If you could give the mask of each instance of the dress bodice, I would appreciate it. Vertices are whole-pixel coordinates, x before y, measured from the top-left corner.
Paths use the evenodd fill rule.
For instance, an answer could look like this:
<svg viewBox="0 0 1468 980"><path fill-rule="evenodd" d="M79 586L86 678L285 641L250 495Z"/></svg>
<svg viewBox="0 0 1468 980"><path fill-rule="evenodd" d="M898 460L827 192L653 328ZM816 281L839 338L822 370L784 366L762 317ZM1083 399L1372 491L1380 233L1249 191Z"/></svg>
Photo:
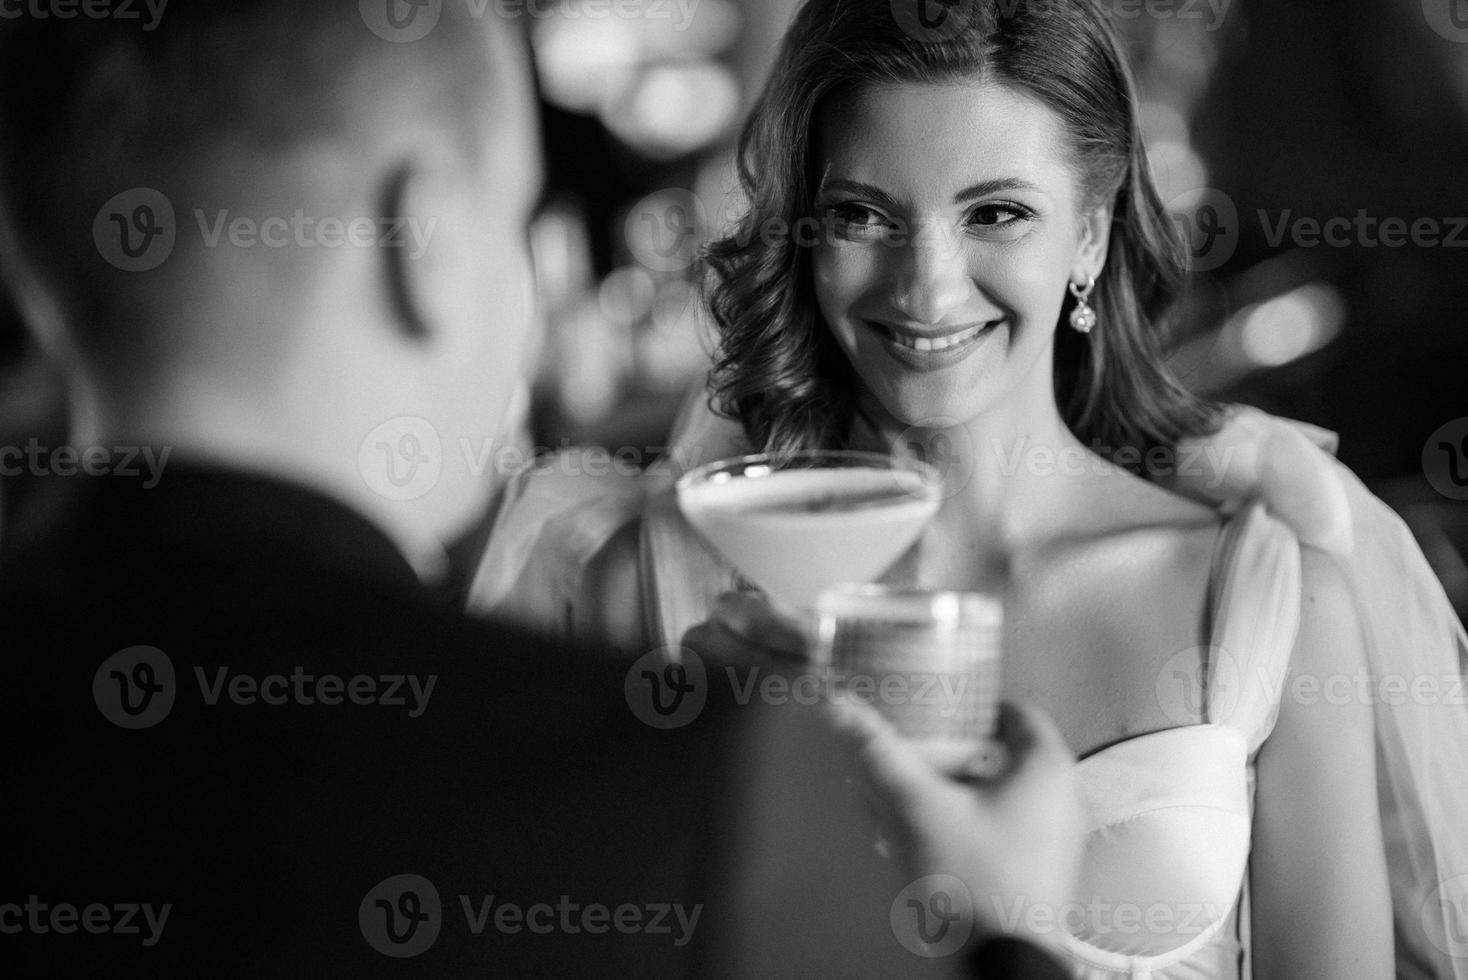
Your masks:
<svg viewBox="0 0 1468 980"><path fill-rule="evenodd" d="M1088 833L1078 898L1059 924L1063 948L1081 977L1215 978L1248 976L1247 871L1253 808L1253 757L1274 725L1283 681L1299 625L1300 559L1294 536L1255 505L1228 522L1214 564L1210 598L1211 638L1198 671L1165 667L1158 679L1158 695L1167 714L1183 724L1113 744L1081 760L1076 768ZM1184 714L1202 707L1202 722L1185 723Z"/></svg>

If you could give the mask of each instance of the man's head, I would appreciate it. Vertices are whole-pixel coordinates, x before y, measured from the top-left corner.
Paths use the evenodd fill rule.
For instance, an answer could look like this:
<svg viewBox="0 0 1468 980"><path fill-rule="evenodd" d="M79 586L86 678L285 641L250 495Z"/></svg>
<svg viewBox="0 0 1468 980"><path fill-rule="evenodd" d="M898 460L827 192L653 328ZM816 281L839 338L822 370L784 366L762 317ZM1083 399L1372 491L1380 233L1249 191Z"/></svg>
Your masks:
<svg viewBox="0 0 1468 980"><path fill-rule="evenodd" d="M241 0L212 4L177 1L146 31L147 20L39 17L31 11L0 22L0 221L13 287L39 337L69 367L80 423L91 436L175 443L180 453L211 454L328 485L391 523L405 516L444 538L474 517L483 491L468 469L500 422L521 365L530 319L525 224L540 187L533 94L524 46L515 25L490 15L476 21L461 4L406 4L399 0ZM437 438L441 467L428 459Z"/></svg>

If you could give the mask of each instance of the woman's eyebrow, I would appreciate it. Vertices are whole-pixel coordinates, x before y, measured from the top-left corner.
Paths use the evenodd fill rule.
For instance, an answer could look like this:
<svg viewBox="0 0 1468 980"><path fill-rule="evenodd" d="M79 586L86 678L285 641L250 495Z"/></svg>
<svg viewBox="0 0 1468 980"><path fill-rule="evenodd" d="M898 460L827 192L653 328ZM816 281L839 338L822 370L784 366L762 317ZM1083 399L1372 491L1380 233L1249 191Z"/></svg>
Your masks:
<svg viewBox="0 0 1468 980"><path fill-rule="evenodd" d="M863 197L890 209L895 210L900 208L899 202L884 191L872 185L857 181L844 178L834 178L823 182L820 189L820 194L836 192L844 192Z"/></svg>
<svg viewBox="0 0 1468 980"><path fill-rule="evenodd" d="M1001 191L1022 191L1041 192L1040 188L1028 181L1018 177L1004 177L979 182L958 192L953 199L955 204L967 203ZM873 185L845 178L834 178L823 182L820 193L842 192L860 196L894 209L899 207L899 202L889 194Z"/></svg>
<svg viewBox="0 0 1468 980"><path fill-rule="evenodd" d="M1000 191L1026 191L1041 192L1040 188L1028 181L1017 177L1003 177L977 183L959 192L954 196L954 202L960 204L972 201Z"/></svg>

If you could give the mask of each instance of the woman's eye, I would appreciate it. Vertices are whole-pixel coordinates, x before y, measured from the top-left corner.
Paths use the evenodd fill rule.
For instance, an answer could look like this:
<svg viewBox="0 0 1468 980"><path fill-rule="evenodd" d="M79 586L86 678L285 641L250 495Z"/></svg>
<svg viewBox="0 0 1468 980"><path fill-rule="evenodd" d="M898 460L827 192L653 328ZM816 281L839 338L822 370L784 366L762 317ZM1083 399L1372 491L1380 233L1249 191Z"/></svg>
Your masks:
<svg viewBox="0 0 1468 980"><path fill-rule="evenodd" d="M970 212L969 226L986 229L1006 229L1033 218L1033 212L1023 206L1009 202L997 202L981 205Z"/></svg>
<svg viewBox="0 0 1468 980"><path fill-rule="evenodd" d="M837 227L843 232L852 236L869 237L886 232L893 225L884 215L863 205L848 203L834 206L828 210Z"/></svg>

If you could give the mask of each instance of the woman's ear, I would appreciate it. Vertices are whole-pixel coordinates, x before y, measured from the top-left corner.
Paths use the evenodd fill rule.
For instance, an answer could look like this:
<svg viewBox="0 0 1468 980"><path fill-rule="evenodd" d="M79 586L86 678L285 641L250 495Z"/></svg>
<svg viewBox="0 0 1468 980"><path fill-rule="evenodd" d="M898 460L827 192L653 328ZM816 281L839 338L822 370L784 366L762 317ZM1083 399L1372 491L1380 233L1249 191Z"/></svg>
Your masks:
<svg viewBox="0 0 1468 980"><path fill-rule="evenodd" d="M1113 215L1113 207L1109 202L1081 216L1078 247L1072 271L1072 280L1082 284L1093 278L1099 278L1108 256Z"/></svg>

